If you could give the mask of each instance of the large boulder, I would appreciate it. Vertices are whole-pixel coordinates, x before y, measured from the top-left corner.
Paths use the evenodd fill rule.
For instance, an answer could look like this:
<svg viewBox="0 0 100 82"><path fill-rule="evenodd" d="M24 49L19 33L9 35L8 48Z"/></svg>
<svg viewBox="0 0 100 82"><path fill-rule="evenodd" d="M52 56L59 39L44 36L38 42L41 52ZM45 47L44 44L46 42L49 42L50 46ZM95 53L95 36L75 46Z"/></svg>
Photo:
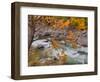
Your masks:
<svg viewBox="0 0 100 82"><path fill-rule="evenodd" d="M88 45L88 36L87 38L88 34L87 36L87 31L83 31L81 32L80 33L80 34L78 38L77 43L82 46L87 47Z"/></svg>

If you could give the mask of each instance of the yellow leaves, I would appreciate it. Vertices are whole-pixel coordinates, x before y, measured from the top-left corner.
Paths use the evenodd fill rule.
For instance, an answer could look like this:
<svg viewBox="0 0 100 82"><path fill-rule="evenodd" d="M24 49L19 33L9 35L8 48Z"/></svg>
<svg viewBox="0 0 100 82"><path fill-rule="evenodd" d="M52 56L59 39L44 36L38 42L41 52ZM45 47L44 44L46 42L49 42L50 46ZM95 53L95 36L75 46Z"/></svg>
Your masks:
<svg viewBox="0 0 100 82"><path fill-rule="evenodd" d="M63 53L65 52L63 50L60 55L59 53L59 64L63 64L67 63L67 54Z"/></svg>
<svg viewBox="0 0 100 82"><path fill-rule="evenodd" d="M30 67L31 66L33 65L34 66L40 65L40 63L37 59L37 62L35 59L34 61L31 61L28 63Z"/></svg>
<svg viewBox="0 0 100 82"><path fill-rule="evenodd" d="M66 37L66 41L71 43L73 48L77 48L77 44L75 40L76 40L74 33L71 31L66 32L68 33Z"/></svg>
<svg viewBox="0 0 100 82"><path fill-rule="evenodd" d="M53 26L55 28L59 29L63 29L64 27L68 27L73 26L78 30L85 30L87 26L86 25L86 19L84 18L71 17L71 18L66 20L65 22L64 19L56 19L56 21L54 21Z"/></svg>
<svg viewBox="0 0 100 82"><path fill-rule="evenodd" d="M85 20L83 19L81 19L77 22L79 22L79 24L76 28L79 30L85 30L86 28Z"/></svg>
<svg viewBox="0 0 100 82"><path fill-rule="evenodd" d="M59 28L63 29L64 27L68 27L70 23L70 21L68 20L64 22L64 20L60 23Z"/></svg>
<svg viewBox="0 0 100 82"><path fill-rule="evenodd" d="M66 17L61 17L59 18L60 17L50 16L41 16L41 20L40 18L39 20L47 25L51 26L53 28L58 29L62 29L67 26L69 26L70 22L71 21L67 20L65 22L64 18ZM68 18L66 18L66 19L67 19Z"/></svg>
<svg viewBox="0 0 100 82"><path fill-rule="evenodd" d="M64 27L63 23L64 25L63 21L65 20L62 19L58 21L57 24L58 24L57 27L61 29L65 28Z"/></svg>
<svg viewBox="0 0 100 82"><path fill-rule="evenodd" d="M71 17L70 20L72 26L73 26L78 30L85 30L87 26L86 25L86 19L85 18L81 18Z"/></svg>
<svg viewBox="0 0 100 82"><path fill-rule="evenodd" d="M44 24L49 26L55 29L63 29L64 27L68 27L73 26L78 30L86 30L87 28L87 19L83 17L68 17L54 16L32 16L28 18L32 18L30 19L34 22L31 23L34 23L37 18L38 20L38 18L40 19L35 22L40 21L42 22L40 23L44 23Z"/></svg>
<svg viewBox="0 0 100 82"><path fill-rule="evenodd" d="M64 27L67 26L69 26L70 22L69 20L68 20L64 22Z"/></svg>
<svg viewBox="0 0 100 82"><path fill-rule="evenodd" d="M34 50L31 46L30 49L28 53L29 53L28 58L28 65L31 66L39 65L40 61L39 63L40 55L40 54L39 50Z"/></svg>
<svg viewBox="0 0 100 82"><path fill-rule="evenodd" d="M59 29L63 29L64 27L68 27L70 23L70 21L69 20L65 21L62 19L60 19L56 21L53 25L53 27Z"/></svg>

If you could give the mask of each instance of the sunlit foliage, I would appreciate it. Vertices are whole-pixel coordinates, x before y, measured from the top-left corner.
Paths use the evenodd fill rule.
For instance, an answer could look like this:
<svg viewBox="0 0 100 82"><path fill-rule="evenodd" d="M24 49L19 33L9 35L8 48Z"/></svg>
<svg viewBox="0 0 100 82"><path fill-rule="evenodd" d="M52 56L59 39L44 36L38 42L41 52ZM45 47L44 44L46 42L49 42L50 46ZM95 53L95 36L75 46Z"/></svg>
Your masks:
<svg viewBox="0 0 100 82"><path fill-rule="evenodd" d="M33 35L34 33L32 40L34 37L35 33L38 33L36 34L40 36L36 36L37 40L40 39L45 39L50 38L50 40L51 44L50 49L52 49L56 50L62 48L62 43L63 45L70 44L72 45L70 46L74 49L78 48L79 45L77 41L81 32L83 31L87 31L88 29L88 22L87 24L88 19L85 17L74 17L58 16L36 16L30 15L29 26L31 26L32 30L32 32L34 28L34 32ZM54 59L53 61L53 57L52 59L48 54L50 53L48 53L49 51L45 53L46 57L45 56L45 60L44 62L40 62L43 60L40 61L41 51L40 51L37 49L32 49L32 47L30 47L28 54L29 55L28 58L29 66L42 65L47 65L66 64L68 60L67 53L66 55L63 49L60 53L56 54L58 55L58 59ZM43 32L48 31L49 31L49 30L51 31L46 34ZM59 34L56 34L56 32L59 32ZM63 40L63 43L60 42ZM38 29L38 30L35 29L39 28ZM39 32L41 34L39 35ZM42 35L43 33L45 34L43 35ZM44 30L41 30L42 29ZM64 38L61 38L62 37Z"/></svg>

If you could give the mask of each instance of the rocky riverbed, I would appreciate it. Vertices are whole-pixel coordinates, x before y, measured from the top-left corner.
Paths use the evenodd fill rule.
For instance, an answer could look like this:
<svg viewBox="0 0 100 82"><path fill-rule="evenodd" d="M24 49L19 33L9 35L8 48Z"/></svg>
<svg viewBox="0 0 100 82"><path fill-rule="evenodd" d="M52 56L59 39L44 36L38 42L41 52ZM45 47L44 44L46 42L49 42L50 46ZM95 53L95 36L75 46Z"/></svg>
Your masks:
<svg viewBox="0 0 100 82"><path fill-rule="evenodd" d="M79 64L87 64L88 62L88 48L83 46L79 46L76 48L72 48L70 44L67 44L62 41L59 41L61 47L59 48L52 48L52 44L50 40L50 38L48 39L41 39L34 41L33 42L30 49L29 54L29 66L34 66L49 65L60 65L64 64L64 65Z"/></svg>

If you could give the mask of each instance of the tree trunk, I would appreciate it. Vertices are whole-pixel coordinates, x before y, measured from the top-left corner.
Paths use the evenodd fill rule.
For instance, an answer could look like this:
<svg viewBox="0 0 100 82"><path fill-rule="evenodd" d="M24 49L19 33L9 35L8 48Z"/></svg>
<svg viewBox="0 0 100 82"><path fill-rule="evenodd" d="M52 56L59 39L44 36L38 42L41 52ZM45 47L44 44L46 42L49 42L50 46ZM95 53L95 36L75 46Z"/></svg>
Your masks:
<svg viewBox="0 0 100 82"><path fill-rule="evenodd" d="M29 15L28 18L28 49L29 49L32 43L34 35L35 29L35 27L33 23L34 23L33 20L33 16Z"/></svg>
<svg viewBox="0 0 100 82"><path fill-rule="evenodd" d="M33 37L33 33L32 28L28 27L28 49L29 49L32 43Z"/></svg>

